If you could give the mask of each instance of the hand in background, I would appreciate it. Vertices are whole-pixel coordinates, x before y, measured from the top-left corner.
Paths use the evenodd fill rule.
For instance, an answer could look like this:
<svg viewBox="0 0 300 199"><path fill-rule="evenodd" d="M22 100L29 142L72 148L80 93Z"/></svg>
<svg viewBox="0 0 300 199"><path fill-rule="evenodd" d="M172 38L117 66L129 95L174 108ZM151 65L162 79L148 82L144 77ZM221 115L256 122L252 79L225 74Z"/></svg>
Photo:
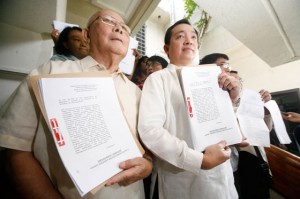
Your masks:
<svg viewBox="0 0 300 199"><path fill-rule="evenodd" d="M262 99L265 103L271 100L272 98L269 92L269 91L262 89L263 90L259 91L260 94Z"/></svg>
<svg viewBox="0 0 300 199"><path fill-rule="evenodd" d="M133 55L135 56L135 60L138 60L140 58L140 54L138 50L135 48L133 50Z"/></svg>
<svg viewBox="0 0 300 199"><path fill-rule="evenodd" d="M286 113L282 115L283 119L293 122L300 123L300 114L293 112L286 112Z"/></svg>
<svg viewBox="0 0 300 199"><path fill-rule="evenodd" d="M51 33L51 37L55 45L56 45L57 42L59 37L60 32L56 29L53 28L52 32Z"/></svg>
<svg viewBox="0 0 300 199"><path fill-rule="evenodd" d="M263 89L259 91L259 92L261 96L262 101L265 103L271 100L272 98L271 93L270 95L269 91ZM268 109L264 108L265 115L269 115L270 113Z"/></svg>

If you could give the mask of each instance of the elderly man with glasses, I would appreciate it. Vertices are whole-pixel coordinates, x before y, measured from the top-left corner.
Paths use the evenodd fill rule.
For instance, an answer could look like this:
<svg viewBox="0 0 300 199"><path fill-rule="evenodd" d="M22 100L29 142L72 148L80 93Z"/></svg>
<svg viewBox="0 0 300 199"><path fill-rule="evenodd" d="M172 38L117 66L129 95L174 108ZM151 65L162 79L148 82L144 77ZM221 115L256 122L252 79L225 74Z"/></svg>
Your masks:
<svg viewBox="0 0 300 199"><path fill-rule="evenodd" d="M8 166L14 187L21 198L82 198L79 194L62 163L55 146L53 139L45 121L42 116L33 96L31 95L26 80L19 87L14 96L7 109L0 119L0 146L7 149L7 160ZM90 51L88 56L81 60L61 62L49 62L32 71L30 75L43 74L73 73L88 72L106 70L111 73L115 84L117 94L123 109L124 114L131 129L137 134L137 118L138 108L141 92L138 88L121 73L119 69L119 63L125 56L127 52L129 43L130 28L126 25L120 15L113 11L109 10L102 10L95 13L88 22L87 28L83 30L84 38L90 45ZM147 153L143 157L139 157L122 162L119 167L124 170L107 181L104 187L94 194L89 193L83 198L134 198L139 199L144 197L143 185L141 180L150 174L152 170L152 165L151 158Z"/></svg>

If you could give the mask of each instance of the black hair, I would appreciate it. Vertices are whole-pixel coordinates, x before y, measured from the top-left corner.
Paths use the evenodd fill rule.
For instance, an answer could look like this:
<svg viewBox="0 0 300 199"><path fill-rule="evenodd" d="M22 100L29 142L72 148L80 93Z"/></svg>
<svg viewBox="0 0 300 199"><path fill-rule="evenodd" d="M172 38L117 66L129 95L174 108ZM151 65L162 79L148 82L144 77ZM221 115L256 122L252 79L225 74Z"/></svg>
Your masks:
<svg viewBox="0 0 300 199"><path fill-rule="evenodd" d="M57 54L61 54L67 56L72 54L69 49L67 49L64 45L64 43L67 43L69 38L69 35L71 31L76 30L82 32L82 29L79 27L76 26L72 27L67 27L63 29L63 30L60 34L57 42L55 46L55 50Z"/></svg>
<svg viewBox="0 0 300 199"><path fill-rule="evenodd" d="M146 59L148 59L148 56L144 56L140 57L138 61L132 76L131 80L132 82L136 82L137 80L136 78L139 74L140 76L141 71L141 67L140 66L142 62Z"/></svg>
<svg viewBox="0 0 300 199"><path fill-rule="evenodd" d="M185 18L178 21L168 28L165 35L164 39L164 43L168 45L170 44L170 42L172 34L172 30L178 25L183 24L187 24L192 26L190 22L186 19ZM194 28L195 31L197 35L197 39L198 37L198 31Z"/></svg>
<svg viewBox="0 0 300 199"><path fill-rule="evenodd" d="M227 60L229 60L229 57L225 54L218 53L215 53L207 55L201 59L199 64L201 65L202 64L211 64L215 63L218 58L223 58Z"/></svg>
<svg viewBox="0 0 300 199"><path fill-rule="evenodd" d="M154 55L155 56L151 56L148 60L149 61L155 61L159 62L162 66L162 68L166 68L168 64L168 63L164 58L160 56Z"/></svg>

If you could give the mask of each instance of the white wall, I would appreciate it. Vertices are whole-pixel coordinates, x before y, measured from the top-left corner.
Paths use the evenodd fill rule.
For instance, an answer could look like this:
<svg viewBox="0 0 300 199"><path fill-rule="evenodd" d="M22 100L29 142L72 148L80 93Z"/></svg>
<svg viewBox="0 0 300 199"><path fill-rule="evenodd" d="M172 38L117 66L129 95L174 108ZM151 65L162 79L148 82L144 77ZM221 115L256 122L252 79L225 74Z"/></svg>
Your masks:
<svg viewBox="0 0 300 199"><path fill-rule="evenodd" d="M53 42L48 35L43 35L13 26L2 23L0 23L0 70L7 71L23 73L28 73L34 68L48 61L52 54ZM1 95L0 100L0 107L3 104L13 91L19 84L21 79L19 75L16 77L12 77L12 74L8 75L0 71L0 91Z"/></svg>
<svg viewBox="0 0 300 199"><path fill-rule="evenodd" d="M300 80L299 76L300 72L300 60L292 62L282 65L275 67L271 67L262 60L246 47L241 44L225 51L225 54L229 55L231 65L237 70L238 70L241 76L244 80L244 86L258 91L263 88L273 92L291 89L300 87Z"/></svg>
<svg viewBox="0 0 300 199"><path fill-rule="evenodd" d="M52 51L53 43L49 35L43 35L13 26L1 23L0 24L0 60L0 69L18 72L27 73L31 71L35 67L42 64L50 58ZM42 38L45 36L47 38Z"/></svg>
<svg viewBox="0 0 300 199"><path fill-rule="evenodd" d="M164 44L164 35L166 30L165 27L157 23L153 23L153 22L148 20L147 22L146 20L146 55L150 57L150 56L155 55L159 55L165 57L166 57L166 55L163 48Z"/></svg>
<svg viewBox="0 0 300 199"><path fill-rule="evenodd" d="M230 59L229 61L234 70L237 70L244 81L244 87L252 89L258 91L263 88L273 92L291 89L300 87L300 80L299 76L300 72L300 61L296 61L275 67L271 67L250 50L231 35L227 30L220 26L217 26L205 34L202 45L200 49L200 58L208 54L213 53L224 53L228 55Z"/></svg>

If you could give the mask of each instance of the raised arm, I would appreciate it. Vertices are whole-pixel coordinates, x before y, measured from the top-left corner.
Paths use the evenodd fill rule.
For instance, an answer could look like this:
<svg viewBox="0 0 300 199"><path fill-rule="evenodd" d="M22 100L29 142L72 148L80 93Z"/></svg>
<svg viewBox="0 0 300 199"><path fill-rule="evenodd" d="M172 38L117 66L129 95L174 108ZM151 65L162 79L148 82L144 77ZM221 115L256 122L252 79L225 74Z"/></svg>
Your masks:
<svg viewBox="0 0 300 199"><path fill-rule="evenodd" d="M228 91L230 95L230 97L233 103L237 103L239 100L241 90L242 86L240 81L236 78L232 76L227 73L224 72L220 74L219 79L218 78L220 88L221 88Z"/></svg>

